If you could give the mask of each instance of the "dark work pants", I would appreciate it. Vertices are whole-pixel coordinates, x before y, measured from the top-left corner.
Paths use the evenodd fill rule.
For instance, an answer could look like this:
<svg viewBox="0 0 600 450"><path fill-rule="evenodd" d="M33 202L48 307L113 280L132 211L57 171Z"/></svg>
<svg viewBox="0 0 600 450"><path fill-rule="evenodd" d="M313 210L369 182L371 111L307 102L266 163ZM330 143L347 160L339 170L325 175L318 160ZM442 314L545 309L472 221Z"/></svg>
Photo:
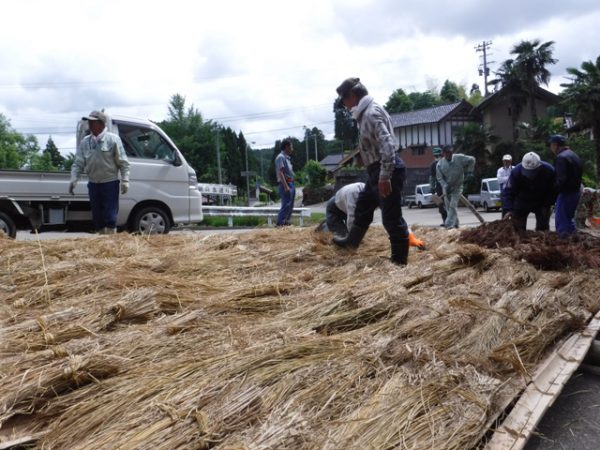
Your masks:
<svg viewBox="0 0 600 450"><path fill-rule="evenodd" d="M529 214L534 212L536 219L536 231L548 231L551 213L551 208L543 206L535 208L515 210L513 213L513 222L516 228L522 230L526 230L527 220Z"/></svg>
<svg viewBox="0 0 600 450"><path fill-rule="evenodd" d="M116 228L116 224L119 205L119 188L120 184L119 180L102 183L98 183L88 182L88 190L93 220L96 231L99 231L104 228Z"/></svg>
<svg viewBox="0 0 600 450"><path fill-rule="evenodd" d="M366 231L373 220L374 212L377 207L381 207L383 225L387 232L391 243L395 243L400 241L409 237L407 224L402 216L401 204L402 200L402 192L404 181L405 169L395 169L392 175L391 180L392 190L391 194L384 198L380 198L378 185L379 179L380 167L379 163L374 163L367 168L368 178L363 191L359 194L356 207L354 225Z"/></svg>
<svg viewBox="0 0 600 450"><path fill-rule="evenodd" d="M328 230L336 235L343 236L347 235L349 228L352 224L347 224L347 214L337 207L335 203L335 196L328 201L326 208L326 222Z"/></svg>

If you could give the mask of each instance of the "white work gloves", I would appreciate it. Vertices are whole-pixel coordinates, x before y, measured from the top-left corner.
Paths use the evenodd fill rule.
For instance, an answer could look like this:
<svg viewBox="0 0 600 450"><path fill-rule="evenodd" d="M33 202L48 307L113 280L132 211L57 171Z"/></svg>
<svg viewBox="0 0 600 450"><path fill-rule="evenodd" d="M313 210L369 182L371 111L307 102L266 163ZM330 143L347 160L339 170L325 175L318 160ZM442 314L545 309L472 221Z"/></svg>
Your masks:
<svg viewBox="0 0 600 450"><path fill-rule="evenodd" d="M69 185L69 186L68 190L69 194L74 195L74 190L77 184L77 182L76 180L72 180Z"/></svg>
<svg viewBox="0 0 600 450"><path fill-rule="evenodd" d="M120 187L120 191L122 195L123 195L127 193L129 189L129 182L127 181L121 181Z"/></svg>

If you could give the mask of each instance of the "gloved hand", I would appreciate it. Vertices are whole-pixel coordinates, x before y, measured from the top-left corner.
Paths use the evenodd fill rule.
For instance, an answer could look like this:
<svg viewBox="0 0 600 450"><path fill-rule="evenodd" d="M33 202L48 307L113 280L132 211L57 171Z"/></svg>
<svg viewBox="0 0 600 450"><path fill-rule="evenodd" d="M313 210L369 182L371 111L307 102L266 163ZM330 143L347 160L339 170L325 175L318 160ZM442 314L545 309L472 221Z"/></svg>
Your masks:
<svg viewBox="0 0 600 450"><path fill-rule="evenodd" d="M475 177L473 172L467 172L465 175L465 183L469 183L473 181Z"/></svg>
<svg viewBox="0 0 600 450"><path fill-rule="evenodd" d="M77 184L77 181L71 181L69 185L69 186L68 190L69 194L74 195L74 190Z"/></svg>
<svg viewBox="0 0 600 450"><path fill-rule="evenodd" d="M120 186L120 191L122 195L126 194L128 192L129 188L129 182L127 181L121 181Z"/></svg>

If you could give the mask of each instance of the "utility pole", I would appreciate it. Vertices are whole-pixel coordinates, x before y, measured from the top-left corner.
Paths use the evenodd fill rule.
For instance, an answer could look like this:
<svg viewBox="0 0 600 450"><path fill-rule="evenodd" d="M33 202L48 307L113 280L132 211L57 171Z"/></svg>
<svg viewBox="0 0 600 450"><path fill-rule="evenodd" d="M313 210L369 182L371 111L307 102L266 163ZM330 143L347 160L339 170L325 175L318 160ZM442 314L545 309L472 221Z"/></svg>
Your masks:
<svg viewBox="0 0 600 450"><path fill-rule="evenodd" d="M250 177L250 174L248 166L248 148L249 146L247 142L246 144L245 158L246 176L246 182L247 192L248 202L248 206L250 206L250 185L249 181Z"/></svg>
<svg viewBox="0 0 600 450"><path fill-rule="evenodd" d="M220 152L220 147L219 130L217 127L216 136L216 150L217 154L218 174L218 183L223 185L222 180L221 159Z"/></svg>
<svg viewBox="0 0 600 450"><path fill-rule="evenodd" d="M222 174L221 165L220 146L220 142L219 129L217 126L216 135L216 150L217 154L218 174L218 181L219 185L222 185ZM221 206L223 201L223 196L219 194L218 198L218 202Z"/></svg>
<svg viewBox="0 0 600 450"><path fill-rule="evenodd" d="M308 163L309 157L308 141L309 131L307 127L305 126L303 126L303 128L305 132L305 140L306 158L306 163Z"/></svg>
<svg viewBox="0 0 600 450"><path fill-rule="evenodd" d="M489 95L488 86L488 77L490 73L487 57L488 55L487 50L492 46L492 41L484 41L475 47L476 53L483 52L483 62L479 68L479 75L484 77L484 95L487 96Z"/></svg>
<svg viewBox="0 0 600 450"><path fill-rule="evenodd" d="M314 137L315 151L315 161L317 161L318 163L318 159L317 144L317 135L316 133L312 136Z"/></svg>

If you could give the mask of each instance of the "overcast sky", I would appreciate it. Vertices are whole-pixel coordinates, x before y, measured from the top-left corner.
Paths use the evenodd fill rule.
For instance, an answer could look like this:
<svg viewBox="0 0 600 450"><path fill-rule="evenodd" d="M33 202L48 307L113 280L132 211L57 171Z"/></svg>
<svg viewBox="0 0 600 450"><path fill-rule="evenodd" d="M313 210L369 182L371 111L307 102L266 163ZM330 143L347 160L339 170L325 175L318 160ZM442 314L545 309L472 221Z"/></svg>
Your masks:
<svg viewBox="0 0 600 450"><path fill-rule="evenodd" d="M188 106L194 105L206 119L213 119L244 133L255 148L273 145L274 140L290 135L302 138L304 126L318 126L330 137L333 129L332 105L336 86L346 77L358 75L376 99L383 105L393 90L418 91L441 86L446 78L467 85L484 83L477 70L480 60L473 47L484 40L493 42L491 71L508 58L511 46L523 39L554 40L558 64L550 68L553 76L549 89L559 93L565 69L600 55L600 0L452 0L306 0L300 1L240 0L186 1L174 0L118 1L3 0L0 30L0 110L19 132L36 134L43 149L50 133L63 153L74 152L74 130L78 118L94 109L105 108L108 113L125 114L160 121L166 118L168 101L175 92L185 96Z"/></svg>

